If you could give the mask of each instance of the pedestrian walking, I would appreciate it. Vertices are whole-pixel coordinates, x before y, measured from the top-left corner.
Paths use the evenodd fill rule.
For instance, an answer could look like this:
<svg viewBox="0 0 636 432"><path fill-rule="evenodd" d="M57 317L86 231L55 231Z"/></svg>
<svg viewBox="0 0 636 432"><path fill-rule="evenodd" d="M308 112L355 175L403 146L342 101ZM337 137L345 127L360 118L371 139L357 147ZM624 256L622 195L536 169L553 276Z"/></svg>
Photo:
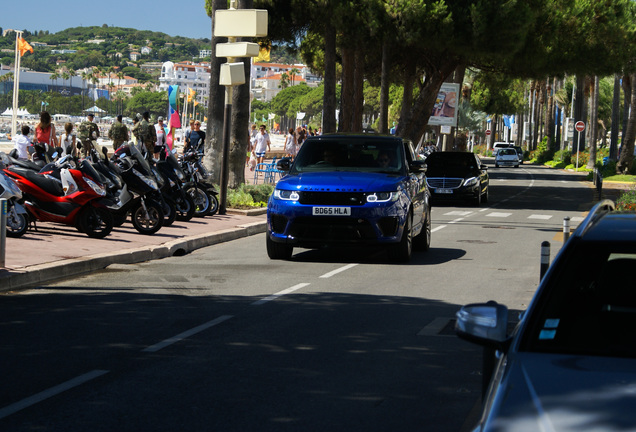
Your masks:
<svg viewBox="0 0 636 432"><path fill-rule="evenodd" d="M115 152L124 142L128 141L129 133L128 128L123 124L122 119L122 115L118 115L116 120L111 127L108 132L108 138L113 141L112 145Z"/></svg>
<svg viewBox="0 0 636 432"><path fill-rule="evenodd" d="M269 135L266 130L266 125L262 124L259 129L259 132L256 136L253 143L253 150L257 159L257 163L262 164L267 151L271 151L271 144Z"/></svg>

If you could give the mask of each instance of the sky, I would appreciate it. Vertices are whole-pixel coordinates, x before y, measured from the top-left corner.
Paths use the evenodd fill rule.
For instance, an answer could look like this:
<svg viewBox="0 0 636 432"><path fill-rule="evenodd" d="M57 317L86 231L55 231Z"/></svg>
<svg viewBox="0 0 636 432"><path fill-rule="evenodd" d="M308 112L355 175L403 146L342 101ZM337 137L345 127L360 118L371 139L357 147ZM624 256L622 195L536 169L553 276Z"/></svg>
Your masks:
<svg viewBox="0 0 636 432"><path fill-rule="evenodd" d="M69 0L28 0L28 10L24 10L24 3L17 1L9 1L3 2L0 25L3 30L9 29L34 31L47 30L52 34L68 28L77 27L101 26L105 23L109 26L130 28L162 32L172 36L182 36L192 38L211 38L211 20L204 10L205 0L154 0L150 1L126 0L89 1Z"/></svg>

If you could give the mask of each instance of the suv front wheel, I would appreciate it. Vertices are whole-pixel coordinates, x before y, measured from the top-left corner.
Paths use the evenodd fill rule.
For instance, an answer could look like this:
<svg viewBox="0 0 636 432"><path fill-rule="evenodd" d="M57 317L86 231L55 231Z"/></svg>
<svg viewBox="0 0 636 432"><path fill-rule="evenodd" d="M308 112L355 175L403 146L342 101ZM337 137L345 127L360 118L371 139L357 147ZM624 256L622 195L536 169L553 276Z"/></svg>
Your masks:
<svg viewBox="0 0 636 432"><path fill-rule="evenodd" d="M269 233L266 233L266 247L268 255L270 259L279 260L286 260L290 259L293 251L293 246L281 243L277 243L271 240Z"/></svg>

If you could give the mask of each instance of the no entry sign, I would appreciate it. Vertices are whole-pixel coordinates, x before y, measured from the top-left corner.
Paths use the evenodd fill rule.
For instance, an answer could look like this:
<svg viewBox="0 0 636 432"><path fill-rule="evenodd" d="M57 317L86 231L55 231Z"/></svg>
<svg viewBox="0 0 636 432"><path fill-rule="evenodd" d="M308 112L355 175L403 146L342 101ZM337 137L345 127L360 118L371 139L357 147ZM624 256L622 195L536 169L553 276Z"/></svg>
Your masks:
<svg viewBox="0 0 636 432"><path fill-rule="evenodd" d="M582 121L578 121L575 123L575 127L576 131L581 132L583 132L585 129L585 123Z"/></svg>

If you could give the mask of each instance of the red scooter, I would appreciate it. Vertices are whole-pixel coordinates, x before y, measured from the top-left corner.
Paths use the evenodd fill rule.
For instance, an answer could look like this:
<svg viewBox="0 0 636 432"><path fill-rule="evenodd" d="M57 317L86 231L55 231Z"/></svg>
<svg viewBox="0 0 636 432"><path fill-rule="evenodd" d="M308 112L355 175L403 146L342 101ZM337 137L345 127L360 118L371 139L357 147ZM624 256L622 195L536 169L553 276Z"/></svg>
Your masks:
<svg viewBox="0 0 636 432"><path fill-rule="evenodd" d="M30 216L36 220L54 222L74 226L80 231L92 238L102 238L108 235L113 227L113 218L109 210L97 201L107 194L105 188L83 170L81 164L90 162L80 160L78 168L61 168L61 179L14 165L7 168L3 171L15 181L22 192L25 200L25 206Z"/></svg>

